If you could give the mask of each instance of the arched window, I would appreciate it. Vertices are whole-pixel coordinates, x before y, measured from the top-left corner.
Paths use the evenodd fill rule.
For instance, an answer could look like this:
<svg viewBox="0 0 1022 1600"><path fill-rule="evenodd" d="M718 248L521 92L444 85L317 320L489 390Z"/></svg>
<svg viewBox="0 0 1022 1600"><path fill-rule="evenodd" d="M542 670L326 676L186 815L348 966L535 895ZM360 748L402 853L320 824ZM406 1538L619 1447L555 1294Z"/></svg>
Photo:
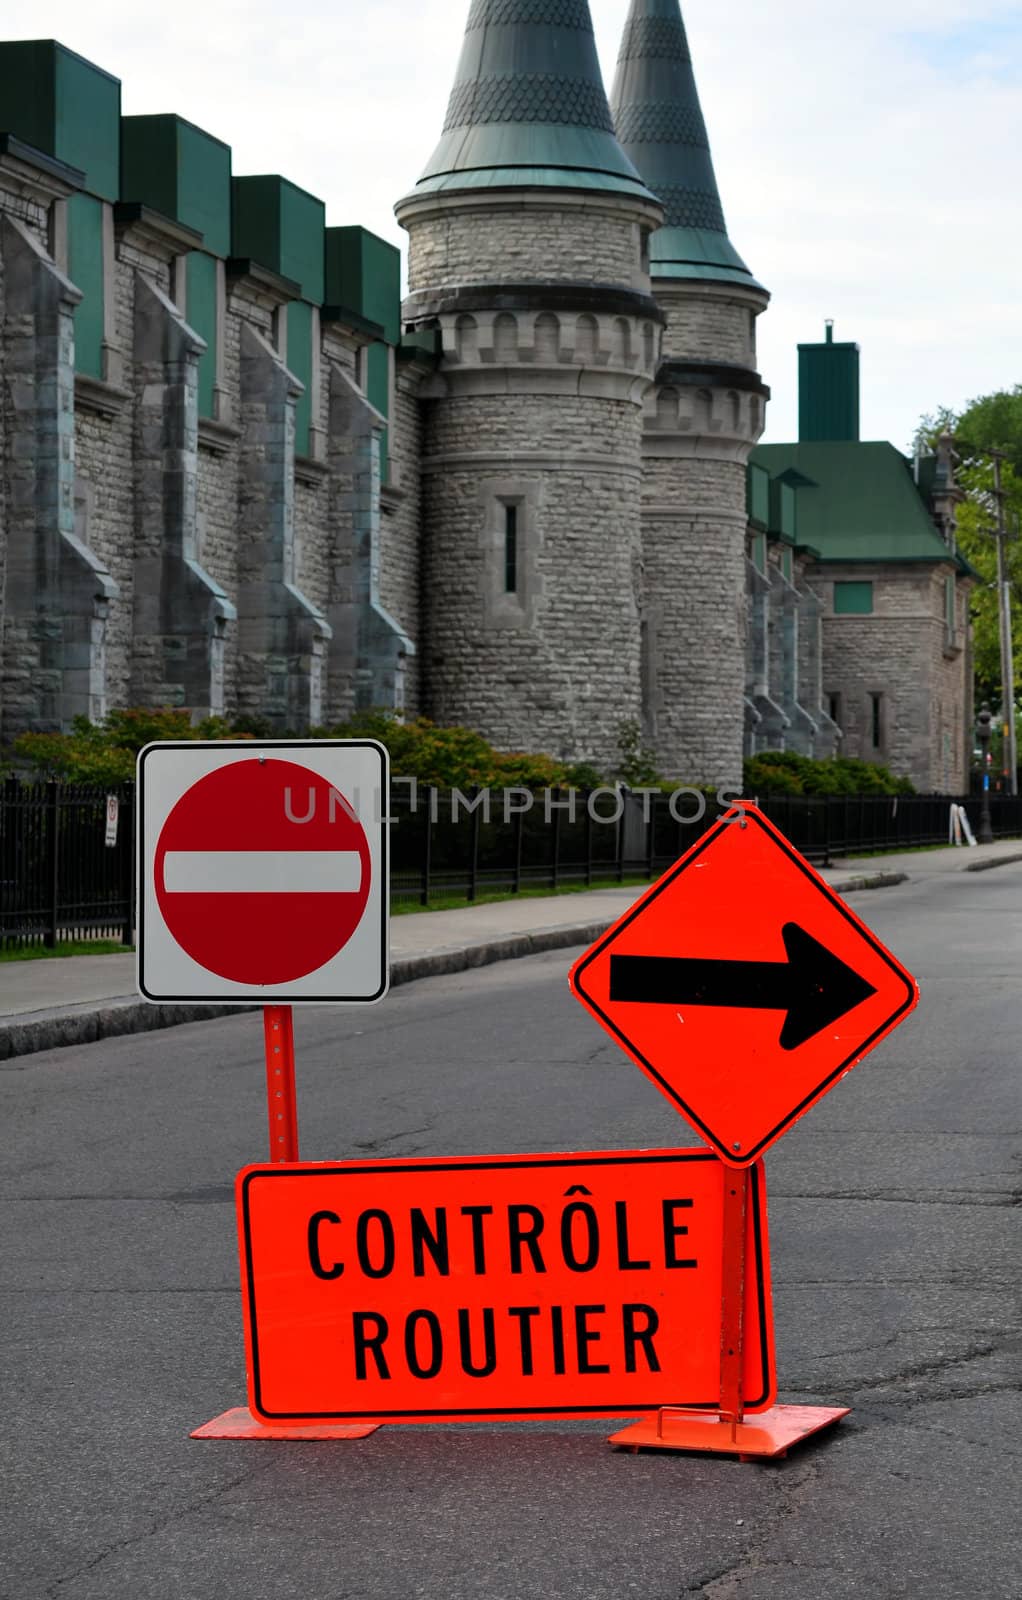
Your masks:
<svg viewBox="0 0 1022 1600"><path fill-rule="evenodd" d="M624 318L616 318L613 327L612 358L616 365L631 366L631 331L629 322Z"/></svg>
<svg viewBox="0 0 1022 1600"><path fill-rule="evenodd" d="M560 321L554 314L544 313L537 318L535 326L535 349L536 359L543 362L557 362L560 350Z"/></svg>
<svg viewBox="0 0 1022 1600"><path fill-rule="evenodd" d="M478 326L475 318L469 315L463 315L458 318L455 327L455 342L457 358L459 362L471 361L477 359L478 343Z"/></svg>
<svg viewBox="0 0 1022 1600"><path fill-rule="evenodd" d="M670 387L666 387L658 390L656 403L657 417L658 424L665 427L677 427L679 414L679 395L677 389Z"/></svg>
<svg viewBox="0 0 1022 1600"><path fill-rule="evenodd" d="M518 328L517 319L509 313L502 313L495 318L493 326L494 352L495 359L498 363L512 361L516 359L518 346Z"/></svg>
<svg viewBox="0 0 1022 1600"><path fill-rule="evenodd" d="M577 318L575 344L576 358L586 361L595 359L599 344L599 329L595 317L585 314Z"/></svg>

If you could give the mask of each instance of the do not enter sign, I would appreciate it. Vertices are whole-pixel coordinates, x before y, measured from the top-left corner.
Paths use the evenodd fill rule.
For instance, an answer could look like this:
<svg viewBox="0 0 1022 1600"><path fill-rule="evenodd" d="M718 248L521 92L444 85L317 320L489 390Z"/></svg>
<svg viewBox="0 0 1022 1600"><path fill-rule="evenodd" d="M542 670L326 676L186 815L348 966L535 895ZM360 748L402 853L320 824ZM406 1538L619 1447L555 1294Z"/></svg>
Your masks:
<svg viewBox="0 0 1022 1600"><path fill-rule="evenodd" d="M369 845L362 824L342 794L320 775L291 761L262 757L225 766L198 781L178 801L160 832L155 859L155 890L161 913L179 945L201 966L226 979L263 986L291 982L321 968L349 941L364 912L372 875Z"/></svg>
<svg viewBox="0 0 1022 1600"><path fill-rule="evenodd" d="M386 987L386 856L384 826L386 753L374 742L288 742L276 744L154 745L142 752L139 763L140 856L139 987L152 1000L255 1000L267 1004L322 1000L375 1000Z"/></svg>

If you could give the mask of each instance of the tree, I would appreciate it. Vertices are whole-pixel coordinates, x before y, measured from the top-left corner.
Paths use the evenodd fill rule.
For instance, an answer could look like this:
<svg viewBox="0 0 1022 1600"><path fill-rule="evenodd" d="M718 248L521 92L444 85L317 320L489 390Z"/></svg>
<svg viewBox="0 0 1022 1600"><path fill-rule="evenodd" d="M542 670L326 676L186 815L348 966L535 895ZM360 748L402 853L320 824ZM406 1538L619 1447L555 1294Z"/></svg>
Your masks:
<svg viewBox="0 0 1022 1600"><path fill-rule="evenodd" d="M973 592L971 605L977 700L1000 706L1002 695L997 588L997 553L993 530L998 527L991 449L1005 452L1001 473L1007 528L1017 534L1022 518L1022 383L1012 388L972 400L960 414L943 407L922 419L915 441L917 449L932 447L942 432L952 433L961 462L957 478L967 497L958 509L958 548L981 577ZM1012 590L1012 629L1015 671L1014 697L1022 670L1022 543L1017 538L1006 545L1007 571Z"/></svg>

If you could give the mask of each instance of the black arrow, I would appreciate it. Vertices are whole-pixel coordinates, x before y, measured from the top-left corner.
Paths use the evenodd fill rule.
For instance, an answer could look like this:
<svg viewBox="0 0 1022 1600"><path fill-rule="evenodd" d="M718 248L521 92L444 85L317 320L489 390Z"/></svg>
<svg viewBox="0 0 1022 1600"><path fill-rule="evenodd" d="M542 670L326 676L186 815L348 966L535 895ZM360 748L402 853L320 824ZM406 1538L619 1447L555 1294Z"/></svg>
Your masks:
<svg viewBox="0 0 1022 1600"><path fill-rule="evenodd" d="M781 1048L789 1051L797 1048L877 991L869 983L792 921L781 930L787 955L787 962L735 961L663 957L611 956L610 996L612 1000L680 1006L703 1005L729 1008L782 1010L787 1013L780 1037Z"/></svg>

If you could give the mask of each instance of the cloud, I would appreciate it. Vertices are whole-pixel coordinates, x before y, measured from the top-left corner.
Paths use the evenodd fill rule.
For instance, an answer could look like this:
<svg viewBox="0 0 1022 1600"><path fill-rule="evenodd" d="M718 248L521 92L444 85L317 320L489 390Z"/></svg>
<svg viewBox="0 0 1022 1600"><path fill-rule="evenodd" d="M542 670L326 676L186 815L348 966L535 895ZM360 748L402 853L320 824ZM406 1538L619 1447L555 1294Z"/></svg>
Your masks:
<svg viewBox="0 0 1022 1600"><path fill-rule="evenodd" d="M1016 199L1018 151L1022 144L1022 24L1014 0L779 0L685 0L683 7L731 237L774 298L760 325L760 365L774 392L767 436L792 437L796 427L795 343L821 337L823 316L836 317L839 335L863 346L863 434L906 443L921 412L1020 381L1022 218ZM122 79L126 112L177 111L232 145L236 172L279 171L326 200L331 223L358 222L401 244L392 203L413 184L439 136L469 0L310 0L291 11L262 0L181 1L171 10L149 12L126 0L5 0L3 37L55 37ZM628 0L591 0L608 89Z"/></svg>

